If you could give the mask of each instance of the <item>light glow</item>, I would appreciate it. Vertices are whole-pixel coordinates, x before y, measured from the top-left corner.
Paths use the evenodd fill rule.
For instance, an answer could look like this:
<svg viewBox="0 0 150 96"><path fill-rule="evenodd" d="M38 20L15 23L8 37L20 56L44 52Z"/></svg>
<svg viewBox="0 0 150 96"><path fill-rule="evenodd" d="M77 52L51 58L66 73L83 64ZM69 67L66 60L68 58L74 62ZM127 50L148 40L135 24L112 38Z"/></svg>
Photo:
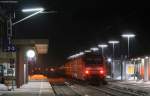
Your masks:
<svg viewBox="0 0 150 96"><path fill-rule="evenodd" d="M85 50L84 52L86 53L90 53L92 51L90 50Z"/></svg>
<svg viewBox="0 0 150 96"><path fill-rule="evenodd" d="M27 9L23 9L22 12L37 12L38 11L43 12L44 10L44 8L31 8Z"/></svg>
<svg viewBox="0 0 150 96"><path fill-rule="evenodd" d="M35 57L35 51L33 50L28 50L26 54L28 58L32 58Z"/></svg>
<svg viewBox="0 0 150 96"><path fill-rule="evenodd" d="M127 38L131 38L135 37L135 34L134 34L128 33L130 34L124 34L121 36Z"/></svg>
<svg viewBox="0 0 150 96"><path fill-rule="evenodd" d="M105 44L99 44L98 47L105 48L109 46Z"/></svg>
<svg viewBox="0 0 150 96"><path fill-rule="evenodd" d="M100 50L96 47L89 48L93 51L97 51Z"/></svg>
<svg viewBox="0 0 150 96"><path fill-rule="evenodd" d="M119 42L120 41L112 40L107 43L115 44L118 44Z"/></svg>
<svg viewBox="0 0 150 96"><path fill-rule="evenodd" d="M102 70L100 70L100 74L104 74L104 71Z"/></svg>
<svg viewBox="0 0 150 96"><path fill-rule="evenodd" d="M150 57L146 56L145 59L148 59Z"/></svg>
<svg viewBox="0 0 150 96"><path fill-rule="evenodd" d="M87 74L89 74L89 71L87 70L84 72Z"/></svg>
<svg viewBox="0 0 150 96"><path fill-rule="evenodd" d="M104 74L104 70L101 66L100 68L100 72L99 70L100 74Z"/></svg>
<svg viewBox="0 0 150 96"><path fill-rule="evenodd" d="M107 61L110 62L113 60L110 58L108 58Z"/></svg>

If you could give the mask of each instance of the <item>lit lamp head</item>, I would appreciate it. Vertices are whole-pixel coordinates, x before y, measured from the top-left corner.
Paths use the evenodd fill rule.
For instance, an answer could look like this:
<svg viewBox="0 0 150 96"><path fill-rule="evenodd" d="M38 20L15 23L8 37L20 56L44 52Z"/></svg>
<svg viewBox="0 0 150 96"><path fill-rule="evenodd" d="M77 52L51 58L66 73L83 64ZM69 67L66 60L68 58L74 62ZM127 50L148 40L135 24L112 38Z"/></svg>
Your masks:
<svg viewBox="0 0 150 96"><path fill-rule="evenodd" d="M90 50L85 50L84 52L86 53L90 53L92 51Z"/></svg>
<svg viewBox="0 0 150 96"><path fill-rule="evenodd" d="M101 44L99 45L98 46L98 47L103 48L105 48L109 46L105 44Z"/></svg>
<svg viewBox="0 0 150 96"><path fill-rule="evenodd" d="M100 50L96 47L92 47L92 48L89 49L93 51L95 51L93 52Z"/></svg>
<svg viewBox="0 0 150 96"><path fill-rule="evenodd" d="M115 40L111 40L109 41L108 42L108 43L113 44L118 44L120 42Z"/></svg>
<svg viewBox="0 0 150 96"><path fill-rule="evenodd" d="M127 38L131 38L135 37L135 34L134 34L128 33L130 34L124 34L121 36Z"/></svg>
<svg viewBox="0 0 150 96"><path fill-rule="evenodd" d="M33 50L28 50L26 54L26 55L28 58L32 58L35 57L35 51Z"/></svg>
<svg viewBox="0 0 150 96"><path fill-rule="evenodd" d="M107 61L110 62L113 60L110 58L108 58Z"/></svg>
<svg viewBox="0 0 150 96"><path fill-rule="evenodd" d="M39 8L35 8L23 9L22 12L43 12L44 10L44 8L40 8L42 7Z"/></svg>

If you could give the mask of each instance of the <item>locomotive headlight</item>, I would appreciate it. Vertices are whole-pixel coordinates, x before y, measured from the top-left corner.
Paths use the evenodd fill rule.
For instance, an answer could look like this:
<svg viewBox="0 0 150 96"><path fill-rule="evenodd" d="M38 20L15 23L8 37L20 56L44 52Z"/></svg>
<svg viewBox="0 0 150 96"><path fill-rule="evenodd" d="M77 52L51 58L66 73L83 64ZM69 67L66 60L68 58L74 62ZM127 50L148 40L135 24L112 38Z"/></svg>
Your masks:
<svg viewBox="0 0 150 96"><path fill-rule="evenodd" d="M104 70L100 70L100 74L104 74Z"/></svg>
<svg viewBox="0 0 150 96"><path fill-rule="evenodd" d="M100 74L104 74L104 69L101 67L99 71Z"/></svg>
<svg viewBox="0 0 150 96"><path fill-rule="evenodd" d="M89 71L87 70L86 69L85 74L89 74Z"/></svg>

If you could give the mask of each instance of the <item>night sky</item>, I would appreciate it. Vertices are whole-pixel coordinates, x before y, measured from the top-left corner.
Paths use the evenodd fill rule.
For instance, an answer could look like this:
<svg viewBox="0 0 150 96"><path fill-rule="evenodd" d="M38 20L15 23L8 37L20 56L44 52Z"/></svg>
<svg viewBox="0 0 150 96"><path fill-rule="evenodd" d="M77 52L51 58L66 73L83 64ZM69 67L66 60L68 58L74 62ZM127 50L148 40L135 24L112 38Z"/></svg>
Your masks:
<svg viewBox="0 0 150 96"><path fill-rule="evenodd" d="M136 34L136 38L131 40L131 56L138 56L146 54L150 54L150 46L149 42L150 38L149 31L150 33L150 7L148 2L144 2L144 3L136 1L137 2L118 2L102 0L21 0L16 6L16 20L28 15L19 11L23 8L28 8L40 6L45 8L47 12L48 11L57 11L57 13L49 14L40 14L16 25L14 29L16 38L38 38L49 39L49 52L47 55L48 65L62 65L67 57L75 53L80 52L95 46L100 43L106 42L111 39L115 39L120 40L120 44L116 48L116 52L117 56L115 57L119 57L122 55L126 55L127 49L127 40L121 37L121 33L130 32ZM106 50L108 55L111 56L112 46L110 45Z"/></svg>

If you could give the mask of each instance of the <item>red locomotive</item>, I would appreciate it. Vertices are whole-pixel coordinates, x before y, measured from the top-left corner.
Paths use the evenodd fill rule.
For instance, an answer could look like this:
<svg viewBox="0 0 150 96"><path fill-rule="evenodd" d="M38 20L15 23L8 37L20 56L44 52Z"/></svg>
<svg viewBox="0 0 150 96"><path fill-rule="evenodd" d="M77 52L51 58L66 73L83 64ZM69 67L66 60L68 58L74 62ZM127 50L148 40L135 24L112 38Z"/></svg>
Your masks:
<svg viewBox="0 0 150 96"><path fill-rule="evenodd" d="M106 73L107 73L106 68L106 61L104 56L97 54L93 52L89 52L91 53L85 53L79 56L75 56L71 58L69 58L67 62L65 64L65 74L69 77L74 78L79 80L90 81L97 83L103 82L101 83L106 84L107 82L105 81ZM97 82L98 80L100 82ZM96 79L97 81L95 81Z"/></svg>

